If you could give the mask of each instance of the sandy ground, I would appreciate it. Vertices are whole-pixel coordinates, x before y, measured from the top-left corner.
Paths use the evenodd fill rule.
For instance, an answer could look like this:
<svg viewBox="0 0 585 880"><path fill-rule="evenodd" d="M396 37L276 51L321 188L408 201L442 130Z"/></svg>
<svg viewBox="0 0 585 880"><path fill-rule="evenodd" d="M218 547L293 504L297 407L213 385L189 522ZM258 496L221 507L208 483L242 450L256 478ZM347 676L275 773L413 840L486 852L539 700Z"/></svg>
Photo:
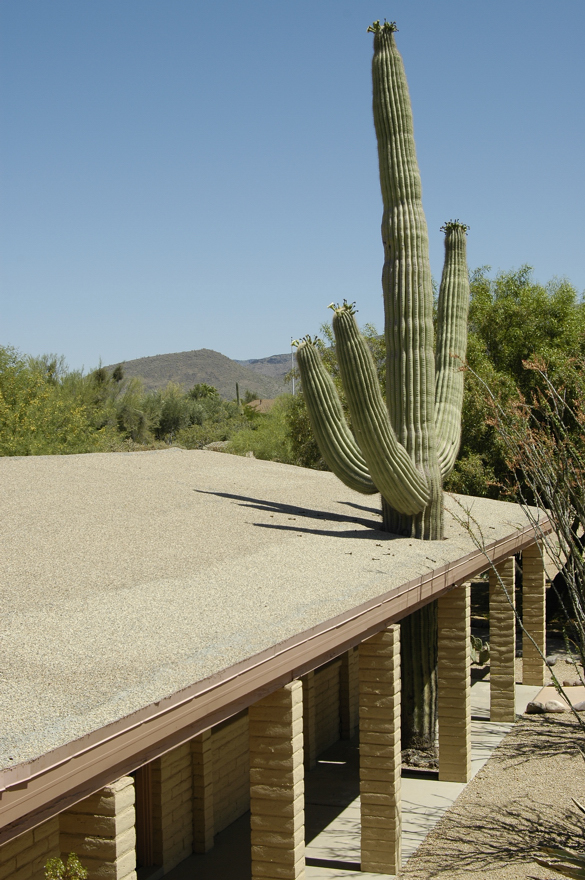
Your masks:
<svg viewBox="0 0 585 880"><path fill-rule="evenodd" d="M585 816L574 807L571 797L585 803L585 762L576 746L585 747L585 733L571 714L523 716L416 853L408 862L400 876L414 880L481 878L488 880L552 879L562 877L560 873L537 865L533 858L541 846L567 846L585 854ZM558 661L554 669L559 679L576 679L575 668Z"/></svg>

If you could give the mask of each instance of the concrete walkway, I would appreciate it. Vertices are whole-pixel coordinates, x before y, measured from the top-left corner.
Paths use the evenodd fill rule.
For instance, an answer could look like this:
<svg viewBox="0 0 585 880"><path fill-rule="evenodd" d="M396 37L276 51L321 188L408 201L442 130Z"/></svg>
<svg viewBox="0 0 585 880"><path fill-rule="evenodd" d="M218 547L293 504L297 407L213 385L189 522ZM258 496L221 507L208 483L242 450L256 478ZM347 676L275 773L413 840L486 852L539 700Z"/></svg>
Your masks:
<svg viewBox="0 0 585 880"><path fill-rule="evenodd" d="M358 777L359 757L357 740L339 742L320 756L317 768L306 775L306 880L349 880L353 878L376 880L392 876L360 872L359 781ZM465 787L462 783L439 782L436 773L421 773L414 771L402 777L403 830L402 837L403 864L413 854ZM250 845L249 814L246 814L218 835L213 850L206 854L192 856L167 875L168 880L250 880ZM472 689L472 774L476 774L513 725L489 723L489 682L475 682ZM522 714L530 700L534 698L541 688L516 685L516 712Z"/></svg>

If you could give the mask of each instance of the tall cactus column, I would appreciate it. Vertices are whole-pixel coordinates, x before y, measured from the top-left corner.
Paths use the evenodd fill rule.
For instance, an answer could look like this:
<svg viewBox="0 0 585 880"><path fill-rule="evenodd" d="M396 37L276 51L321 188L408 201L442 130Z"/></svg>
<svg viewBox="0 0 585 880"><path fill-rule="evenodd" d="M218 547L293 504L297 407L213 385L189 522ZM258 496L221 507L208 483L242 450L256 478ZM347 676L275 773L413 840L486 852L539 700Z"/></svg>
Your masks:
<svg viewBox="0 0 585 880"><path fill-rule="evenodd" d="M370 29L374 34L374 54L372 64L374 121L377 137L381 189L384 206L382 225L384 260L382 279L385 313L386 374L386 400L382 395L372 357L355 321L353 304L334 306L333 324L341 378L351 417L353 434L348 425L335 387L321 361L314 341L308 336L298 345L297 360L313 431L327 465L345 484L362 493L381 492L385 529L395 534L424 539L443 539L442 481L452 468L459 448L463 381L461 365L466 353L469 286L466 259L466 226L458 221L445 223L445 260L438 301L439 330L435 352L433 324L433 294L428 249L428 233L422 205L422 191L415 149L411 107L404 67L394 39L395 24L375 22Z"/></svg>
<svg viewBox="0 0 585 880"><path fill-rule="evenodd" d="M489 573L490 654L490 720L496 722L515 722L515 716L515 558L511 557L496 565L496 570L491 569Z"/></svg>
<svg viewBox="0 0 585 880"><path fill-rule="evenodd" d="M372 64L374 122L377 136L380 182L384 207L381 230L384 249L384 264L382 278L385 314L386 362L386 396L390 421L398 440L408 453L415 465L427 478L430 500L412 525L414 531L430 538L441 538L443 533L441 493L442 481L438 461L434 414L435 366L433 330L433 302L426 222L422 205L422 189L416 155L411 107L404 67L393 36L395 24L374 27L374 54ZM385 522L389 531L401 532L408 528L403 511L390 503L383 504Z"/></svg>
<svg viewBox="0 0 585 880"><path fill-rule="evenodd" d="M460 444L463 379L461 368L466 355L469 285L466 258L466 226L456 220L445 223L445 260L439 293L437 343L435 348L433 325L433 293L428 249L428 233L422 205L422 190L416 155L411 107L404 67L394 39L395 23L376 21L368 30L375 34L372 67L374 120L377 138L380 182L384 208L381 227L384 252L382 279L385 314L386 376L384 400L372 358L355 322L353 304L335 305L333 323L340 374L351 418L351 430L333 382L322 363L315 343L308 336L298 345L297 360L312 428L326 464L348 487L368 495L378 490L382 497L383 529L396 535L427 540L443 539L443 481L453 468ZM403 628L405 707L407 718L403 730L407 746L433 746L436 722L436 606L420 609Z"/></svg>

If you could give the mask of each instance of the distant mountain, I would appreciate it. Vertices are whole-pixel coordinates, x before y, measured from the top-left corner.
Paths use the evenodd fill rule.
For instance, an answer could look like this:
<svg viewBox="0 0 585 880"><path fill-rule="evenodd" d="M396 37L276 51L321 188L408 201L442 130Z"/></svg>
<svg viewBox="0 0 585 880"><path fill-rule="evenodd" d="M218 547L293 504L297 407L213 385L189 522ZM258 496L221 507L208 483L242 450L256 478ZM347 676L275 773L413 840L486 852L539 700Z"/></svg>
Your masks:
<svg viewBox="0 0 585 880"><path fill-rule="evenodd" d="M234 399L236 395L236 382L242 398L247 390L258 393L260 398L266 399L273 398L289 390L283 379L290 366L290 355L280 355L255 361L234 361L220 353L207 349L153 356L123 362L124 376L140 378L148 390L156 390L162 388L170 381L178 383L186 390L199 383L205 383L215 386L224 399ZM288 368L277 370L272 361L281 358L288 358ZM268 375L261 367L265 362ZM106 369L113 370L116 365L109 365Z"/></svg>
<svg viewBox="0 0 585 880"><path fill-rule="evenodd" d="M267 377L273 378L284 383L284 379L286 375L291 369L291 357L290 353L284 353L260 359L238 360L236 362L247 367L253 371Z"/></svg>

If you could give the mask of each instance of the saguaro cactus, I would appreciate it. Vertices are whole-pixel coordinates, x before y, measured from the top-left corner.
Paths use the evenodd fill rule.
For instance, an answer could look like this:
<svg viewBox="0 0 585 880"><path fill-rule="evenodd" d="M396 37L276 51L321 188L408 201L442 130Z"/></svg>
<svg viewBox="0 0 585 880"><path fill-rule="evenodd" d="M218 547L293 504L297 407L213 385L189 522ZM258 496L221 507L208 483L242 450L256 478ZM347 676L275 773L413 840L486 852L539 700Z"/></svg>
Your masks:
<svg viewBox="0 0 585 880"><path fill-rule="evenodd" d="M382 396L370 352L356 325L353 307L346 302L334 308L333 324L341 378L350 411L353 434L348 425L334 385L323 365L313 341L308 336L298 345L297 358L310 420L322 454L330 469L347 485L362 493L381 492L384 530L396 534L425 539L443 538L442 483L454 465L460 442L463 381L461 362L466 355L469 288L466 260L466 226L456 220L445 223L445 259L439 294L437 342L434 346L432 284L428 251L428 233L422 205L420 176L416 156L410 101L402 60L394 40L395 23L374 23L368 30L374 33L373 80L373 107L384 209L382 223L384 262L382 278L385 312L386 370L386 401ZM436 667L437 635L435 602L402 621L403 687L403 741L406 746L433 746L436 718Z"/></svg>
<svg viewBox="0 0 585 880"><path fill-rule="evenodd" d="M365 493L381 492L385 530L426 540L443 538L442 481L453 467L459 446L463 380L461 363L466 351L469 290L465 250L467 227L455 220L445 224L445 261L439 296L437 345L435 353L433 335L433 295L428 250L428 234L422 205L420 177L416 157L410 102L402 60L394 42L395 23L375 24L369 29L374 32L373 103L384 211L381 227L385 258L382 279L385 309L386 369L386 403L381 393L371 355L355 321L353 307L346 302L334 308L333 323L341 377L349 408L354 437L348 426L335 388L322 364L314 343L307 337L298 345L297 358L311 423L322 454L332 471L350 487Z"/></svg>

